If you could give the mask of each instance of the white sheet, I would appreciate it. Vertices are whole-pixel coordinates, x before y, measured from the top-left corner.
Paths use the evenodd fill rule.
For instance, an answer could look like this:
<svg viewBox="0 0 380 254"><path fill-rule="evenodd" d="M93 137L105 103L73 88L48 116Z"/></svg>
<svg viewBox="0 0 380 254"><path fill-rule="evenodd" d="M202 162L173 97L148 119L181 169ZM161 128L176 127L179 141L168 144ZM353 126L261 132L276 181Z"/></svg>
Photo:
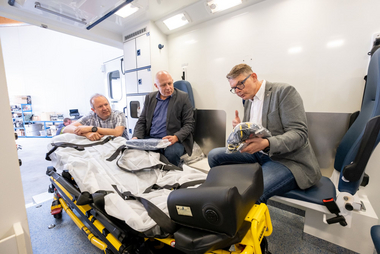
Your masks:
<svg viewBox="0 0 380 254"><path fill-rule="evenodd" d="M78 151L73 148L59 148L50 156L57 170L67 169L74 178L81 191L87 191L91 193L101 190L114 191L112 185L117 185L120 192L130 191L135 195L149 200L168 215L167 200L170 190L163 189L144 194L143 193L146 189L154 184L161 186L177 183L181 184L189 181L205 179L206 174L183 164L183 171L176 171L146 170L134 173L125 172L116 165L116 160L110 162L106 161L115 151L117 148L126 143L126 139L118 137L102 145L98 145L91 147L85 147L85 151ZM112 193L105 196L105 209L108 214L126 222L133 229L140 232L144 232L152 229L156 224L148 215L144 207L140 202L132 200L124 200L116 193ZM159 160L159 154L151 151L133 150L129 149L124 152L125 156L123 161L128 163L128 168L132 169L136 169L161 163ZM52 143L61 142L65 142L79 144L88 144L93 142L85 138L72 134L65 134L56 136L52 139ZM50 151L51 146L47 147Z"/></svg>

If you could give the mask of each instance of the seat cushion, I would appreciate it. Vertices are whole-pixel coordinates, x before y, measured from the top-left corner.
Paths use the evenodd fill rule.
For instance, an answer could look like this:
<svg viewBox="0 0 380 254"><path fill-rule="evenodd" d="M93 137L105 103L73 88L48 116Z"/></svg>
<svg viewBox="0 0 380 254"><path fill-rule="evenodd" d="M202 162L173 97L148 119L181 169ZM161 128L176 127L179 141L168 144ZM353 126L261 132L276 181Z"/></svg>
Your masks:
<svg viewBox="0 0 380 254"><path fill-rule="evenodd" d="M377 253L380 253L380 225L376 225L371 228L371 235L374 245L376 249Z"/></svg>
<svg viewBox="0 0 380 254"><path fill-rule="evenodd" d="M182 227L176 232L174 233L175 243L175 248L187 254L201 254L215 250L225 248L229 248L233 244L240 242L244 237L246 233L250 227L250 223L246 222L242 226L234 237L229 237L224 234L217 234L192 228Z"/></svg>
<svg viewBox="0 0 380 254"><path fill-rule="evenodd" d="M325 199L334 198L335 201L336 194L336 190L335 186L329 178L322 176L322 177L319 182L315 185L307 189L303 190L299 189L290 191L278 196L281 196L293 199L309 202L317 204L324 205L323 201L321 200Z"/></svg>

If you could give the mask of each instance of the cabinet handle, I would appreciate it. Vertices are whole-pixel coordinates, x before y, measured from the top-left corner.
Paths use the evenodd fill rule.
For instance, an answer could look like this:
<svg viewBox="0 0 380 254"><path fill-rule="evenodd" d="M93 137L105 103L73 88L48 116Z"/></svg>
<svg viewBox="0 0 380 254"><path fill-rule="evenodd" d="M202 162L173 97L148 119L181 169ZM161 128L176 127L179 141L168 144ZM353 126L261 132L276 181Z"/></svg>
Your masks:
<svg viewBox="0 0 380 254"><path fill-rule="evenodd" d="M140 48L138 51L137 49L137 56L140 56L141 52Z"/></svg>
<svg viewBox="0 0 380 254"><path fill-rule="evenodd" d="M142 83L142 79L139 79L138 82L139 85L143 84Z"/></svg>

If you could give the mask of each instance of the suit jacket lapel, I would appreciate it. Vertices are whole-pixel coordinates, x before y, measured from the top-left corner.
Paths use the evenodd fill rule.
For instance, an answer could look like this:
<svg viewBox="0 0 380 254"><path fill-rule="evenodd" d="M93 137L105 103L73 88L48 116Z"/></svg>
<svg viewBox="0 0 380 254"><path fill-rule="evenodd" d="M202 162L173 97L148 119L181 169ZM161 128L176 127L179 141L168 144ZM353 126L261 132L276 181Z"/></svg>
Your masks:
<svg viewBox="0 0 380 254"><path fill-rule="evenodd" d="M170 126L167 124L169 123L169 119L172 113L173 108L175 100L176 100L177 92L175 88L174 91L171 98L170 98L167 111L166 126Z"/></svg>
<svg viewBox="0 0 380 254"><path fill-rule="evenodd" d="M157 102L157 101L156 97L159 92L158 90L150 99L151 101L149 108L147 119L150 122L147 122L147 128L150 132L150 130L152 123L154 113Z"/></svg>
<svg viewBox="0 0 380 254"><path fill-rule="evenodd" d="M272 89L272 85L270 82L266 82L265 89L264 99L263 106L262 119L262 123L263 127L267 128L267 116L268 114L271 97Z"/></svg>

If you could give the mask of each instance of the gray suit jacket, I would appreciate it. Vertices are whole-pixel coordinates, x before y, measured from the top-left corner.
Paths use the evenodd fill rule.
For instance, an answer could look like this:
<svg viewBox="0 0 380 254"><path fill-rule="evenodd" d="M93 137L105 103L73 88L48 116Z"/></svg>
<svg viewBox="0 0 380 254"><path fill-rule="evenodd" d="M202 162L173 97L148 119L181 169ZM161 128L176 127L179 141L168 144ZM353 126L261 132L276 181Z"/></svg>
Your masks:
<svg viewBox="0 0 380 254"><path fill-rule="evenodd" d="M262 116L262 125L270 131L273 136L268 138L270 145L270 150L269 155L272 160L280 162L288 168L293 174L298 185L302 189L306 189L317 183L321 179L321 174L319 165L313 150L309 143L307 121L302 99L296 89L288 84L278 83L271 83L267 81L266 83ZM251 106L251 101L246 101L244 107L244 115L243 122L249 121Z"/></svg>
<svg viewBox="0 0 380 254"><path fill-rule="evenodd" d="M181 143L184 145L186 153L190 156L192 154L193 142L193 133L195 122L193 116L193 110L192 105L189 99L188 94L175 88L169 102L167 112L166 127L167 135L176 135ZM143 110L135 127L133 136L142 139L150 135L154 111L157 103L156 95L160 92L156 91L146 95Z"/></svg>

